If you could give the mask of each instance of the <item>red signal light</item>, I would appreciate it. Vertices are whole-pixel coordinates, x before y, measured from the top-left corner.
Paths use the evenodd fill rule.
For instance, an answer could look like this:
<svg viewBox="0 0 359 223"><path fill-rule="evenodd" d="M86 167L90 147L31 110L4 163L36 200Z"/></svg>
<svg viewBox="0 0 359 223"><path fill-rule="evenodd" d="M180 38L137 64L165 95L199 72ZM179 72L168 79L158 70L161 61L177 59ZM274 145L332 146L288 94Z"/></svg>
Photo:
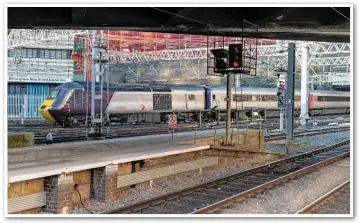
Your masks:
<svg viewBox="0 0 359 223"><path fill-rule="evenodd" d="M234 67L238 67L239 65L240 64L236 61L234 61L233 64Z"/></svg>

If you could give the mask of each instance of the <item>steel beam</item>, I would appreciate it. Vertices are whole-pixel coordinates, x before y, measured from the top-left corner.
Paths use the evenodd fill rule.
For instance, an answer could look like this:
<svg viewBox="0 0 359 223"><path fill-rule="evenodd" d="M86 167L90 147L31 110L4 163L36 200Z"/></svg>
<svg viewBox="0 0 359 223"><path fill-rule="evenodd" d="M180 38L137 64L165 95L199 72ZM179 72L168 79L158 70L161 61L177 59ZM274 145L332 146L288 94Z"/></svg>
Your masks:
<svg viewBox="0 0 359 223"><path fill-rule="evenodd" d="M293 125L294 127L294 100L295 80L295 44L293 43L289 43L288 46L288 66L287 77L286 86L287 106L287 115L286 132L287 130L286 138L287 142L290 142L294 140Z"/></svg>
<svg viewBox="0 0 359 223"><path fill-rule="evenodd" d="M303 43L301 47L302 54L301 73L301 110L300 121L302 126L306 126L308 117L308 75L309 71L308 66L308 56L309 58L308 52L308 48L307 44Z"/></svg>
<svg viewBox="0 0 359 223"><path fill-rule="evenodd" d="M231 137L231 105L232 87L232 81L231 74L232 73L228 72L227 77L227 95L226 99L227 109L226 107L227 111L226 128L226 141L227 145L228 145L232 144Z"/></svg>
<svg viewBox="0 0 359 223"><path fill-rule="evenodd" d="M91 90L91 129L90 131L93 135L95 130L94 131L95 109L95 97L96 93L95 89L96 83L96 70L95 66L96 64L94 59L97 52L97 50L95 46L96 44L96 38L97 32L98 31L94 30L92 32L92 54L91 52L92 58L92 70L91 83L92 81Z"/></svg>

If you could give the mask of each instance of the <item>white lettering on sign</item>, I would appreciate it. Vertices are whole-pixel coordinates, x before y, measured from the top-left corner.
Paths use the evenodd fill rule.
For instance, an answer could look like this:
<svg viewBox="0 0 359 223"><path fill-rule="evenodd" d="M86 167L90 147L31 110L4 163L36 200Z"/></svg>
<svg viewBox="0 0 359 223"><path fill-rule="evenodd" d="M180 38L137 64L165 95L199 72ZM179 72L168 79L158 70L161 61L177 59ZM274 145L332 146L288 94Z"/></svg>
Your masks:
<svg viewBox="0 0 359 223"><path fill-rule="evenodd" d="M61 78L53 77L55 78L41 77L8 77L8 82L33 82L40 83L38 82L45 83L64 83L68 81L67 78ZM72 82L72 79L71 80Z"/></svg>

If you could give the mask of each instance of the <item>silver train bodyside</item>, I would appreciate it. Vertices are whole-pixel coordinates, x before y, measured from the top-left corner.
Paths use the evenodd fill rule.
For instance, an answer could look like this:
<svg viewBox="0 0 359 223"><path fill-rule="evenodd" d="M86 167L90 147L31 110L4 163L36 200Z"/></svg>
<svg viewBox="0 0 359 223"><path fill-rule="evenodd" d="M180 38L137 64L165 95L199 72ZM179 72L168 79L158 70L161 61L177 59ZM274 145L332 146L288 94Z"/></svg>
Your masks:
<svg viewBox="0 0 359 223"><path fill-rule="evenodd" d="M200 86L149 86L139 91L132 87L127 87L121 86L117 88L113 86L111 92L104 92L104 98L103 109L105 122L111 122L115 121L124 122L165 122L168 114L174 112L178 114L179 121L198 121L200 115L202 121L207 121L224 120L226 107L226 87L220 86L216 87ZM232 88L232 102L231 102L233 117L245 118L243 114L251 119L253 110L259 110L262 117L276 117L279 115L277 107L277 93L275 88ZM310 115L334 114L339 113L350 113L350 96L349 92L336 92L310 91L307 99L308 105L308 111ZM90 102L89 98L75 97L77 91L86 92L84 83L71 82L59 86L58 89L66 88L69 93L65 97L54 100L61 100L61 104L68 105L68 112L61 111L61 115L65 117L66 122L71 123L81 120L85 120L86 115L91 113L85 109L90 107L83 104L86 99ZM296 115L299 115L300 105L300 91L295 91L295 107ZM72 109L79 103L79 99L83 105L81 110ZM56 108L52 107L51 114L56 117ZM90 91L81 95L90 95ZM96 110L99 111L99 106L96 104ZM242 116L237 112L241 112Z"/></svg>

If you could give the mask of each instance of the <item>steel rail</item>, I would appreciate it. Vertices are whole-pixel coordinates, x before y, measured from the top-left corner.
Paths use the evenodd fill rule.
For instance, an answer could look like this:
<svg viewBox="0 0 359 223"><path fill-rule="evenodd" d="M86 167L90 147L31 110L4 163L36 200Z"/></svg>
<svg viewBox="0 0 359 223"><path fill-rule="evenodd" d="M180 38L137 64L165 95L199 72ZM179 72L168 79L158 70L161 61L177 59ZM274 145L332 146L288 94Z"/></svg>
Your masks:
<svg viewBox="0 0 359 223"><path fill-rule="evenodd" d="M140 202L124 207L114 210L109 211L101 214L126 214L131 213L166 202L187 195L191 194L216 185L231 179L246 176L270 169L270 168L279 166L279 165L294 161L298 159L307 157L311 157L317 154L321 153L349 144L351 140L346 140L344 141L311 151L293 156L256 167L239 173L233 174L229 176L209 182L197 185L193 187L177 191L150 199ZM235 198L231 197L227 199L222 200L223 203L216 203L191 213L205 213L208 211L213 210L223 205L228 204L228 201ZM329 161L322 161L314 165L314 164L294 172L296 175L306 172L314 168L316 168L329 162ZM332 162L341 158L349 155L349 152L346 152L337 156L328 159ZM253 192L245 191L247 197L250 193L258 191L261 187L260 186L249 190ZM284 180L288 180L296 176L292 175L289 175L278 178ZM279 183L279 180L274 180L269 182L268 187L276 183Z"/></svg>
<svg viewBox="0 0 359 223"><path fill-rule="evenodd" d="M338 193L344 189L350 186L350 180L348 180L332 190L327 193L311 203L295 213L298 214L309 214L316 210L318 208L326 203L330 200L334 198Z"/></svg>
<svg viewBox="0 0 359 223"><path fill-rule="evenodd" d="M351 152L347 152L328 159L301 169L289 174L261 185L254 188L233 196L229 198L210 205L206 207L199 210L197 210L191 213L192 214L204 214L213 212L217 210L222 207L227 206L235 202L241 201L242 200L266 189L270 188L283 182L285 182L295 178L296 177L303 174L318 168L329 164L348 156Z"/></svg>

